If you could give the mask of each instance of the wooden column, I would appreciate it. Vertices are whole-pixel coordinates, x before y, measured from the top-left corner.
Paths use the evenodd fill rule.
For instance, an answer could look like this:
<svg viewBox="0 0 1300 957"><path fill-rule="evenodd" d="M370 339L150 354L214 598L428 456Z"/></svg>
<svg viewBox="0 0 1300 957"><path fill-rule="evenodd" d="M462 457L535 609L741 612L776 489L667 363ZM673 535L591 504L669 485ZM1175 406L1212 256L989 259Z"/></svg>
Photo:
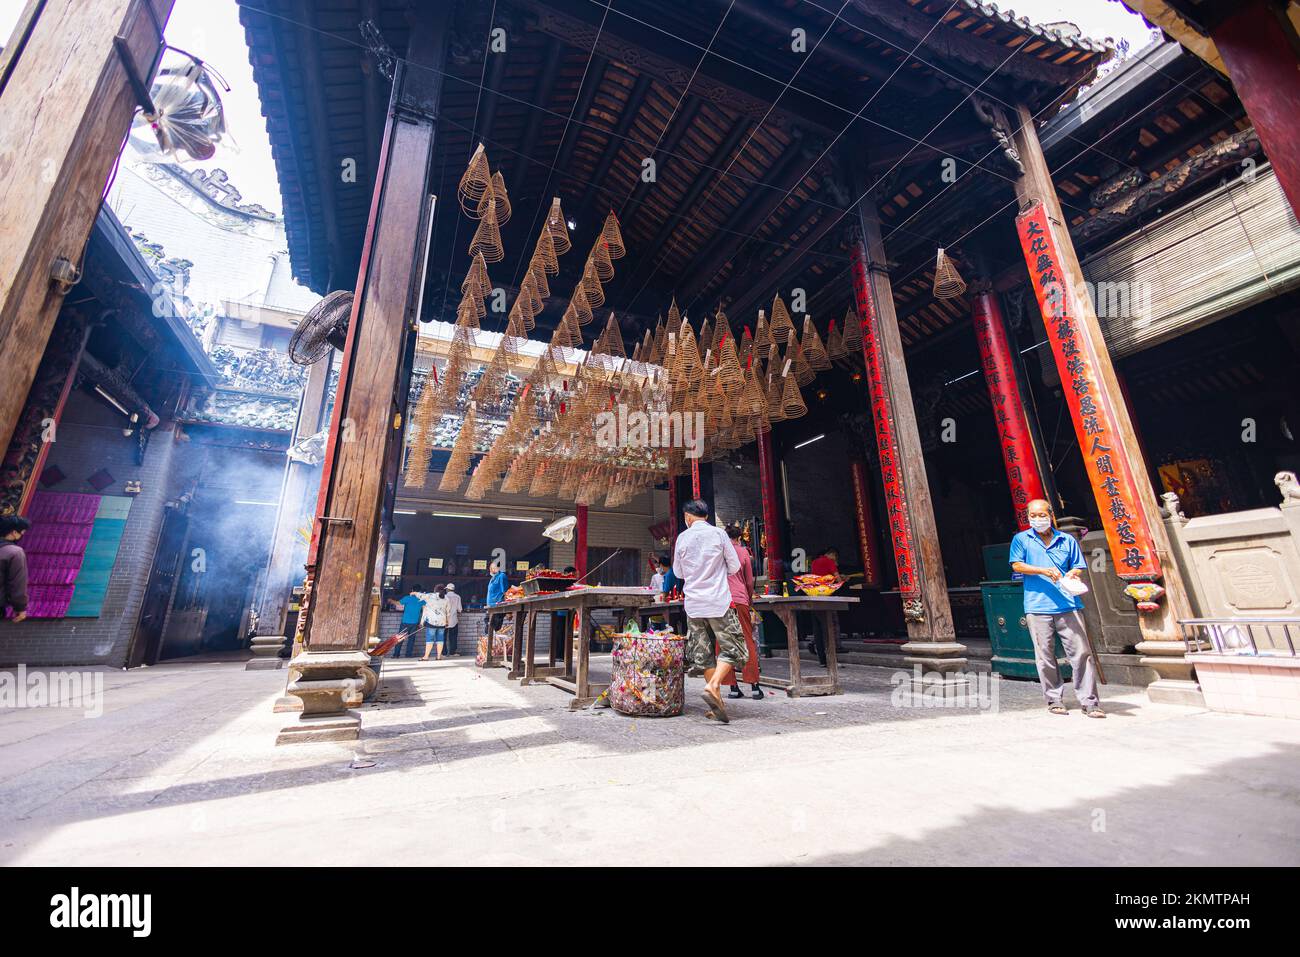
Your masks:
<svg viewBox="0 0 1300 957"><path fill-rule="evenodd" d="M1297 127L1297 116L1300 111L1300 67L1297 55L1278 16L1265 0L1249 0L1227 17L1212 33L1212 38L1284 192L1296 216L1300 219L1300 131Z"/></svg>
<svg viewBox="0 0 1300 957"><path fill-rule="evenodd" d="M281 740L347 739L359 735L359 718L345 709L360 701L361 670L368 667L364 652L373 578L390 472L390 458L401 449L399 397L406 389L400 374L415 325L428 216L430 175L449 22L449 5L430 5L418 8L406 60L397 64L354 302L339 379L317 509L312 592L304 626L304 650L291 663L300 675L287 690L305 703L301 722L281 732Z"/></svg>
<svg viewBox="0 0 1300 957"><path fill-rule="evenodd" d="M981 366L989 394L1018 528L1027 528L1027 504L1034 499L1047 499L1046 487L1039 469L1038 460L1022 398L1016 364L997 298L986 280L977 283L972 296L972 317L981 358Z"/></svg>
<svg viewBox="0 0 1300 957"><path fill-rule="evenodd" d="M772 594L780 594L784 573L781 526L777 495L776 468L770 429L766 429L758 434L756 441L759 463L761 506L764 529L764 552L767 564L766 572Z"/></svg>
<svg viewBox="0 0 1300 957"><path fill-rule="evenodd" d="M1119 466L1134 478L1135 506L1139 509L1163 577L1164 597L1154 612L1137 612L1143 639L1136 647L1144 656L1142 663L1154 669L1160 678L1147 689L1152 700L1192 704L1200 699L1199 687L1195 683L1176 619L1193 617L1184 584L1172 554L1153 488L1145 478L1149 473L1094 308L1085 290L1083 275L1034 125L1032 113L1024 105L1018 106L1014 141L1026 171L1015 184L1022 211L1041 203L1059 260L1060 277L1076 338L1085 350L1116 436L1107 439ZM1080 447L1089 450L1093 436L1072 407ZM1094 481L1093 486L1100 510L1108 509L1107 492ZM1112 554L1112 566L1123 558ZM1037 295L1040 283L1032 277ZM1068 376L1062 382L1068 387Z"/></svg>
<svg viewBox="0 0 1300 957"><path fill-rule="evenodd" d="M888 271L875 201L868 196L858 203L859 235L852 246L855 299L862 324L864 357L873 397L873 410L887 513L904 605L909 640L904 646L908 663L944 677L965 668L964 647L956 639L931 496Z"/></svg>
<svg viewBox="0 0 1300 957"><path fill-rule="evenodd" d="M586 576L588 569L588 505L578 504L576 508L575 549L575 556L574 565L577 575L580 580Z"/></svg>
<svg viewBox="0 0 1300 957"><path fill-rule="evenodd" d="M0 57L0 256L0 363L5 383L0 390L0 447L7 447L64 299L50 279L51 269L60 258L78 269L106 184L137 104L113 41L120 33L141 80L147 84L161 53L159 25L170 15L172 0L49 0L32 17L21 19L14 39Z"/></svg>
<svg viewBox="0 0 1300 957"><path fill-rule="evenodd" d="M855 508L855 518L862 565L864 588L877 591L883 587L883 576L880 562L875 517L872 505L868 474L863 459L854 451L850 461L850 472Z"/></svg>

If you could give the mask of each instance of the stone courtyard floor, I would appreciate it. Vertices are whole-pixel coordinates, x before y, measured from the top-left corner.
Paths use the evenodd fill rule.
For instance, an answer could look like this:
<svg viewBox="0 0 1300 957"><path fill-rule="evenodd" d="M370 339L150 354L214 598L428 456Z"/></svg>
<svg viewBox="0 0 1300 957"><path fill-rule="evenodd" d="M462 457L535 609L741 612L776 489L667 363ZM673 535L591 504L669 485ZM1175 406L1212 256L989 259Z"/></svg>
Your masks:
<svg viewBox="0 0 1300 957"><path fill-rule="evenodd" d="M447 865L940 864L1183 865L1300 863L1300 721L1227 715L1149 702L1138 688L1104 688L1105 721L1047 715L1035 684L1000 681L997 711L894 707L889 669L848 665L841 697L734 701L728 727L703 719L698 680L689 683L687 715L670 719L631 719L608 710L569 712L567 694L547 686L521 687L499 669L481 671L462 658L439 663L388 662L378 701L363 706L364 738L352 744L274 745L277 729L297 716L271 712L286 672L245 671L242 662L180 662L129 672L103 670L104 708L100 718L69 708L0 708L0 863L11 865Z"/></svg>

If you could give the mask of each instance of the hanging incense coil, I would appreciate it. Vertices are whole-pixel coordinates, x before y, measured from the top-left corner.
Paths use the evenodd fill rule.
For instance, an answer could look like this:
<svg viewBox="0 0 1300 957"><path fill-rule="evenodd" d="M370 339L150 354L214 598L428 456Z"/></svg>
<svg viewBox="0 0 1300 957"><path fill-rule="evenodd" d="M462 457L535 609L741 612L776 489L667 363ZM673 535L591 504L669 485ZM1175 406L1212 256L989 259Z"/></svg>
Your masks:
<svg viewBox="0 0 1300 957"><path fill-rule="evenodd" d="M783 410L783 378L776 372L769 373L765 399L767 406L767 415L769 422L774 423L785 420L786 416Z"/></svg>
<svg viewBox="0 0 1300 957"><path fill-rule="evenodd" d="M476 412L472 403L462 423L461 429L454 443L439 486L440 491L456 491L463 484L475 443L475 426Z"/></svg>
<svg viewBox="0 0 1300 957"><path fill-rule="evenodd" d="M778 293L774 298L772 309L772 315L768 330L772 341L781 345L786 345L791 336L796 333L789 313L781 297Z"/></svg>
<svg viewBox="0 0 1300 957"><path fill-rule="evenodd" d="M718 363L720 378L727 387L733 388L742 386L744 382L744 377L735 348L735 341L733 337L728 336L721 345Z"/></svg>
<svg viewBox="0 0 1300 957"><path fill-rule="evenodd" d="M793 376L800 387L805 386L811 383L816 377L816 373L808 361L803 351L801 343L797 337L791 337L786 354L786 358L791 361Z"/></svg>
<svg viewBox="0 0 1300 957"><path fill-rule="evenodd" d="M575 318L577 325L582 326L590 322L593 317L592 308L588 300L584 281L580 281L574 290L569 303L569 310Z"/></svg>
<svg viewBox="0 0 1300 957"><path fill-rule="evenodd" d="M843 338L833 319L829 325L825 346L827 357L831 360L839 360L848 357L848 350L844 343Z"/></svg>
<svg viewBox="0 0 1300 957"><path fill-rule="evenodd" d="M713 332L708 318L706 317L700 328L698 336L699 345L707 350L712 350Z"/></svg>
<svg viewBox="0 0 1300 957"><path fill-rule="evenodd" d="M608 255L613 259L620 259L626 255L626 251L620 225L612 209L607 216L602 229L601 236L608 251Z"/></svg>
<svg viewBox="0 0 1300 957"><path fill-rule="evenodd" d="M754 338L748 326L744 326L742 335L738 349L738 357L743 364L748 363L755 353L755 343Z"/></svg>
<svg viewBox="0 0 1300 957"><path fill-rule="evenodd" d="M857 313L850 307L846 312L843 323L843 332L842 336L845 347L850 353L861 353L863 343L862 338L862 325Z"/></svg>
<svg viewBox="0 0 1300 957"><path fill-rule="evenodd" d="M757 321L754 334L754 348L764 354L773 343L770 334L764 311L759 309Z"/></svg>
<svg viewBox="0 0 1300 957"><path fill-rule="evenodd" d="M751 369L746 381L745 390L747 400L749 407L749 415L756 433L766 431L770 428L767 398L761 382L755 370Z"/></svg>
<svg viewBox="0 0 1300 957"><path fill-rule="evenodd" d="M933 286L933 292L934 298L941 300L958 298L963 295L967 287L965 282L960 275L953 260L948 256L943 248L939 248L937 252Z"/></svg>
<svg viewBox="0 0 1300 957"><path fill-rule="evenodd" d="M484 301L474 294L472 290L463 295L457 309L457 326L469 330L478 330L480 326L480 319L486 314Z"/></svg>
<svg viewBox="0 0 1300 957"><path fill-rule="evenodd" d="M606 302L601 278L596 271L593 263L589 260L584 270L581 282L586 301L592 309L598 308Z"/></svg>
<svg viewBox="0 0 1300 957"><path fill-rule="evenodd" d="M668 309L666 331L670 334L674 334L679 331L682 321L682 317L674 297L671 301Z"/></svg>
<svg viewBox="0 0 1300 957"><path fill-rule="evenodd" d="M609 252L602 239L598 238L588 257L588 264L595 272L603 283L611 280L615 272Z"/></svg>
<svg viewBox="0 0 1300 957"><path fill-rule="evenodd" d="M787 419L794 419L806 414L807 409L795 378L791 376L784 376L783 381L782 410Z"/></svg>
<svg viewBox="0 0 1300 957"><path fill-rule="evenodd" d="M479 298L484 298L490 294L493 288L488 272L486 262L481 254L475 254L472 259L470 267L461 285L462 294L473 291Z"/></svg>
<svg viewBox="0 0 1300 957"><path fill-rule="evenodd" d="M491 187L479 201L480 218L486 214L489 204L495 200L498 225L503 226L510 220L512 209L502 174L499 170L492 175Z"/></svg>
<svg viewBox="0 0 1300 957"><path fill-rule="evenodd" d="M615 313L611 312L604 331L599 341L601 346L599 351L603 354L625 358L626 354L621 331L616 319Z"/></svg>
<svg viewBox="0 0 1300 957"><path fill-rule="evenodd" d="M536 241L532 263L539 266L550 275L558 274L559 264L554 237L545 223Z"/></svg>
<svg viewBox="0 0 1300 957"><path fill-rule="evenodd" d="M715 315L715 327L711 344L714 351L718 352L724 339L731 338L730 333L730 327L728 318L720 306Z"/></svg>
<svg viewBox="0 0 1300 957"><path fill-rule="evenodd" d="M557 255L565 255L572 247L567 221L561 208L561 200L557 197L552 199L552 204L546 220L546 228L551 236L554 250Z"/></svg>
<svg viewBox="0 0 1300 957"><path fill-rule="evenodd" d="M501 262L504 258L504 251L501 238L495 202L490 201L469 246L470 254L481 253L486 263Z"/></svg>
<svg viewBox="0 0 1300 957"><path fill-rule="evenodd" d="M805 316L800 346L809 365L816 371L829 370L832 366L827 350L822 341L810 316Z"/></svg>
<svg viewBox="0 0 1300 957"><path fill-rule="evenodd" d="M473 154L469 163L458 184L457 192L462 209L467 216L476 219L481 217L479 202L490 192L492 185L492 177L484 146L480 143Z"/></svg>

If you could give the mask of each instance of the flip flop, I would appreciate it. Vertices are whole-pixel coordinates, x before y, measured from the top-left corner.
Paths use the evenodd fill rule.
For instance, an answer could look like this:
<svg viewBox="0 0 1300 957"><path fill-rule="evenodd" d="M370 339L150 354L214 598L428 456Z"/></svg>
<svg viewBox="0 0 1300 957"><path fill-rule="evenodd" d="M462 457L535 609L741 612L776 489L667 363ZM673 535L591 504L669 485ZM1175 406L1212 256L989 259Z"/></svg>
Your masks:
<svg viewBox="0 0 1300 957"><path fill-rule="evenodd" d="M1062 705L1053 705L1048 707L1049 714L1060 715L1068 714L1068 710Z"/></svg>
<svg viewBox="0 0 1300 957"><path fill-rule="evenodd" d="M729 717L723 704L720 697L716 697L706 690L701 693L701 697L709 707L715 714L717 719L723 723L729 723Z"/></svg>
<svg viewBox="0 0 1300 957"><path fill-rule="evenodd" d="M1107 716L1105 712L1098 707L1094 707L1090 708L1086 708L1083 712L1087 717L1103 719Z"/></svg>

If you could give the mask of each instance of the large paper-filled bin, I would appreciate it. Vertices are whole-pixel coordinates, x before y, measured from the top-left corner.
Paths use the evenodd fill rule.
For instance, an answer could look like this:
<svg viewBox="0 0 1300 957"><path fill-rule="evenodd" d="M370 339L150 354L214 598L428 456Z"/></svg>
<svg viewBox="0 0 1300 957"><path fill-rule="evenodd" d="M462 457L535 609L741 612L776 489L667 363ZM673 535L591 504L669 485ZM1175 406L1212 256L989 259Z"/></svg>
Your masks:
<svg viewBox="0 0 1300 957"><path fill-rule="evenodd" d="M663 717L680 715L684 710L685 638L671 633L615 634L612 658L612 674L609 688L611 708L628 715Z"/></svg>

